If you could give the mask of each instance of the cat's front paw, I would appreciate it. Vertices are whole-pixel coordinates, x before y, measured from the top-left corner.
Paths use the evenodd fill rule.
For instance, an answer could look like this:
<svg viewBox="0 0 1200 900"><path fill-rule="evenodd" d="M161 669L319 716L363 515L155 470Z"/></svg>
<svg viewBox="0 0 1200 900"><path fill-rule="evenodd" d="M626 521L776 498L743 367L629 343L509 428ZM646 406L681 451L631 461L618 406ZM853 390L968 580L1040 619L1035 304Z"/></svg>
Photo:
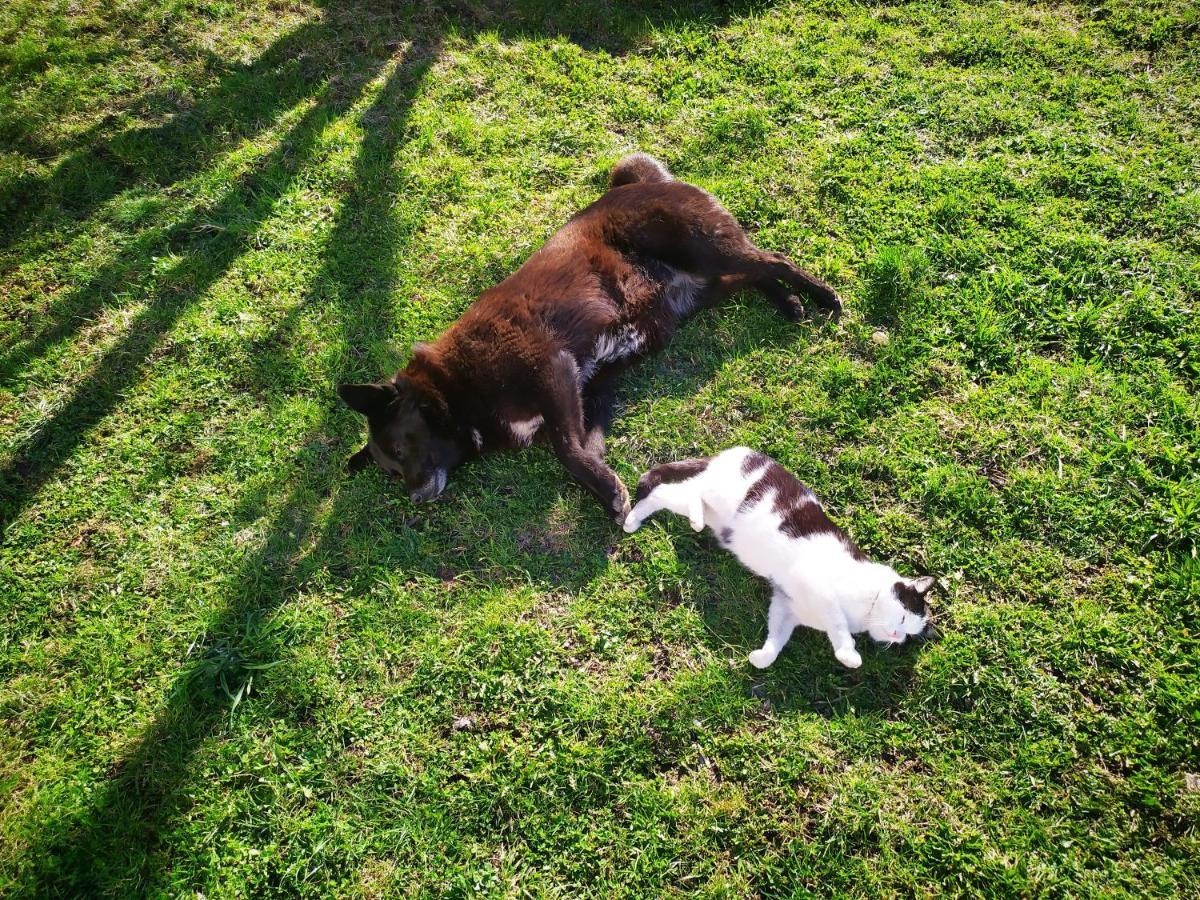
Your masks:
<svg viewBox="0 0 1200 900"><path fill-rule="evenodd" d="M752 652L748 655L748 661L757 668L762 669L771 665L778 656L765 649L759 649Z"/></svg>
<svg viewBox="0 0 1200 900"><path fill-rule="evenodd" d="M843 647L836 651L835 656L843 665L849 668L857 668L861 666L862 662L861 655L852 647Z"/></svg>
<svg viewBox="0 0 1200 900"><path fill-rule="evenodd" d="M626 517L622 527L626 533L631 534L638 530L642 522L641 518L635 512L630 512Z"/></svg>

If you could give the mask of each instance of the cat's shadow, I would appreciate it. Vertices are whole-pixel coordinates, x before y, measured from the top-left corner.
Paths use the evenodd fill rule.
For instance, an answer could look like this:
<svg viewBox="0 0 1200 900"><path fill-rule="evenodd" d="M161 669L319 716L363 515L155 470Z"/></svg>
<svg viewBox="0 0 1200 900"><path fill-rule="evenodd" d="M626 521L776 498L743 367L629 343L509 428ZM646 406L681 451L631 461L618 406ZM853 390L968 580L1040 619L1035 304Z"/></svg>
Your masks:
<svg viewBox="0 0 1200 900"><path fill-rule="evenodd" d="M765 636L770 589L765 582L744 568L735 557L720 548L710 532L692 534L682 519L660 515L673 540L679 561L689 573L694 603L711 637L714 650L737 657L743 691L763 704L764 712L815 714L827 719L876 714L891 718L903 708L913 687L923 642L913 640L897 646L880 646L863 633L854 637L864 663L859 669L848 669L835 658L826 635L811 628L798 627L776 661L763 671L752 666L745 657L760 646Z"/></svg>

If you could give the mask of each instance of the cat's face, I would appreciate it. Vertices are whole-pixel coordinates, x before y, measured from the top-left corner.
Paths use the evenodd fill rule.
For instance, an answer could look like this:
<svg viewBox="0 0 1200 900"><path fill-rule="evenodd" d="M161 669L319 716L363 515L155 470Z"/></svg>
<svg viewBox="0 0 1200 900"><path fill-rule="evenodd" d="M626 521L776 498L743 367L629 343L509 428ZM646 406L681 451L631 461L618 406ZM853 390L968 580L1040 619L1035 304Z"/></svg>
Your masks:
<svg viewBox="0 0 1200 900"><path fill-rule="evenodd" d="M929 619L929 609L925 598L935 581L927 576L915 579L899 579L892 587L890 594L886 593L879 597L872 611L868 625L868 632L875 641L883 643L902 643L908 638L924 631Z"/></svg>

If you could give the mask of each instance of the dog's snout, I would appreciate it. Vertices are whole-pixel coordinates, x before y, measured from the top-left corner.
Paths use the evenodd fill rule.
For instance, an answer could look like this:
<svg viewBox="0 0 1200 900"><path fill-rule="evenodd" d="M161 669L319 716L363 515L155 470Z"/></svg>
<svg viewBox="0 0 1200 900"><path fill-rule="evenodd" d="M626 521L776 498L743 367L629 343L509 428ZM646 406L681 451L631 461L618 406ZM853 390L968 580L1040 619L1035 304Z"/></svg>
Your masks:
<svg viewBox="0 0 1200 900"><path fill-rule="evenodd" d="M447 471L439 468L428 480L417 489L410 491L410 499L414 502L421 503L433 501L444 489L447 478Z"/></svg>

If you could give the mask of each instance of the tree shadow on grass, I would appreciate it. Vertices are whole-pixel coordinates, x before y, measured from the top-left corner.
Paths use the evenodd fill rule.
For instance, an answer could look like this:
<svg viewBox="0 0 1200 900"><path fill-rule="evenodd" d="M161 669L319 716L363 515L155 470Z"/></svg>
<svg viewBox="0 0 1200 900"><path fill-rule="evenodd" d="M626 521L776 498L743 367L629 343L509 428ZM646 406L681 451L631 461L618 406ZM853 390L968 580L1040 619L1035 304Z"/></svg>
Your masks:
<svg viewBox="0 0 1200 900"><path fill-rule="evenodd" d="M228 598L176 676L165 707L130 750L111 768L110 777L73 822L46 823L47 843L38 849L28 881L40 893L72 895L122 895L151 886L165 863L160 838L165 823L187 807L186 784L195 750L226 721L232 704L263 664L286 655L286 649L263 623L294 594L305 578L307 562L328 557L339 538L336 528L356 523L364 512L349 493L335 493L325 529L317 533L314 522L341 475L341 458L311 451L332 424L333 404L301 444L282 499L271 492L248 492L235 518L254 521L267 506L275 510L260 546L245 557L219 593ZM416 94L424 67L419 61L399 60L370 108L392 111L388 117L363 115L367 134L357 154L354 196L344 204L330 239L331 253L352 243L364 251L354 257L384 272L397 248L372 244L372 235L389 233L384 225L394 185L365 183L364 169L373 161L393 158L404 129L401 115ZM337 320L373 323L374 335L358 332L345 335L355 345L393 329L386 291L379 291L369 314L352 316L343 308ZM335 276L327 264L317 275L310 295L326 296L326 283Z"/></svg>
<svg viewBox="0 0 1200 900"><path fill-rule="evenodd" d="M352 485L341 485L341 457L302 449L281 493L248 495L241 511L249 519L265 505L275 510L258 549L245 556L219 592L227 599L176 675L164 707L80 809L43 821L22 875L30 894L120 895L152 889L171 864L162 837L171 822L186 812L193 757L203 742L220 730L250 677L289 651L263 623L295 596L314 567L343 555L343 542L357 531L376 537L391 527ZM369 56L351 76L324 88L278 146L216 201L161 237L161 245L177 258L129 329L73 392L63 407L17 447L0 474L0 513L6 522L20 513L45 483L65 465L87 433L111 412L145 369L172 326L240 256L311 155L324 124L347 111L389 58ZM409 35L414 44L386 81L364 122L367 135L356 164L355 196L344 203L330 239L328 256L310 297L331 295L349 302L351 290L322 291L322 285L351 277L328 264L341 253L386 276L398 246L363 247L388 209L395 185L362 184L368 158L394 158L404 129L403 122L442 32ZM591 580L608 561L595 539L601 528L599 516L562 540L563 552L550 559L516 536L515 551L527 555L532 576L579 585ZM369 292L378 308L366 314L343 307L335 312L349 344L359 347L394 331L386 289ZM72 334L77 320L104 304L103 290L96 287L55 312L61 320L25 347L22 364ZM169 166L126 171L123 162L101 190L88 195L91 208L123 185L140 179L169 180L182 172ZM412 541L386 547L381 562L403 564L417 571L434 565ZM349 416L330 400L330 408L301 447L319 444L339 416ZM65 165L46 187L49 206L86 161ZM232 80L203 105L214 117L224 101L238 109ZM547 516L554 491L543 491L535 501L521 500L531 517ZM353 42L353 13L342 12L335 42ZM478 532L462 532L464 562L476 558ZM267 54L281 63L302 40L294 36ZM188 155L190 145L183 133L159 135L168 146L179 143L178 158ZM564 478L556 463L546 459L541 465L556 486ZM278 339L285 339L296 318L290 315L277 325ZM477 512L489 521L499 510L488 499ZM122 272L118 267L99 277L96 284L111 284ZM39 206L35 203L24 225L37 221ZM143 134L128 138L134 144L154 136ZM296 87L293 99L314 94ZM527 34L523 24L508 33ZM362 252L344 253L352 243Z"/></svg>
<svg viewBox="0 0 1200 900"><path fill-rule="evenodd" d="M307 111L268 156L224 192L219 202L195 213L187 222L172 230L178 256L143 309L135 315L125 335L105 353L90 374L75 386L68 400L10 453L10 459L0 472L0 529L18 514L43 485L66 462L89 431L118 405L124 392L135 383L166 334L247 249L258 228L264 223L311 153L328 118L345 112L366 84L365 76L352 92L337 92Z"/></svg>
<svg viewBox="0 0 1200 900"><path fill-rule="evenodd" d="M360 0L325 11L321 18L284 35L251 64L233 67L199 103L180 111L161 126L129 130L67 158L44 180L10 185L10 216L0 193L0 219L11 233L36 227L39 232L64 232L67 222L88 217L102 203L129 187L143 185L159 191L170 188L239 144L271 128L289 110L306 101L314 105L282 140L276 153L224 193L214 206L197 207L175 225L157 226L151 222L84 283L57 296L45 314L46 324L7 348L0 358L0 384L12 384L23 368L75 334L98 313L121 300L121 288L151 276L166 291L181 293L180 283L190 272L173 268L165 274L151 274L155 260L193 254L212 256L211 279L197 279L200 294L248 244L305 162L322 128L350 108L367 84L383 69L410 33L406 19L391 17L385 5ZM417 56L437 52L433 48L411 47L409 53Z"/></svg>
<svg viewBox="0 0 1200 900"><path fill-rule="evenodd" d="M346 111L398 47L411 40L410 56L427 60L435 55L447 32L465 35L492 31L511 38L556 35L591 35L590 43L618 50L630 46L645 28L680 17L663 4L647 3L615 19L637 25L614 31L606 6L581 5L565 11L533 1L494 9L479 5L466 16L453 4L398 8L365 0L347 5L331 5L317 22L309 23L280 38L253 63L232 69L203 100L157 127L134 129L68 157L47 177L18 182L7 201L0 199L0 222L7 206L20 212L9 218L8 237L33 227L52 231L66 208L77 218L89 215L102 202L135 183L165 187L194 172L236 142L211 140L211 133L227 131L241 139L258 133L298 102L315 98L315 103L288 132L275 151L225 191L217 202L194 210L175 226L147 229L79 288L64 292L47 313L48 323L0 355L0 383L11 385L25 368L67 339L120 296L119 286L151 278L153 299L134 318L125 336L106 352L59 409L13 447L0 465L0 533L65 463L89 431L115 407L174 324L245 251L311 153L324 124ZM721 22L736 12L736 4L716 4L687 11L688 19ZM177 259L164 273L149 272L156 259ZM388 118L405 117L405 106L383 111ZM79 195L79 205L70 208L66 198Z"/></svg>
<svg viewBox="0 0 1200 900"><path fill-rule="evenodd" d="M0 189L0 249L8 247L32 229L60 228L86 216L117 193L137 183L165 187L195 173L221 153L271 127L278 117L300 101L315 96L331 82L358 70L356 57L380 56L381 46L366 38L380 39L380 31L364 29L364 22L382 16L394 17L387 6L367 0L353 0L346 4L326 3L320 16L279 37L250 63L229 65L209 91L191 105L182 105L163 124L132 128L95 141L62 159L48 174L19 176Z"/></svg>

